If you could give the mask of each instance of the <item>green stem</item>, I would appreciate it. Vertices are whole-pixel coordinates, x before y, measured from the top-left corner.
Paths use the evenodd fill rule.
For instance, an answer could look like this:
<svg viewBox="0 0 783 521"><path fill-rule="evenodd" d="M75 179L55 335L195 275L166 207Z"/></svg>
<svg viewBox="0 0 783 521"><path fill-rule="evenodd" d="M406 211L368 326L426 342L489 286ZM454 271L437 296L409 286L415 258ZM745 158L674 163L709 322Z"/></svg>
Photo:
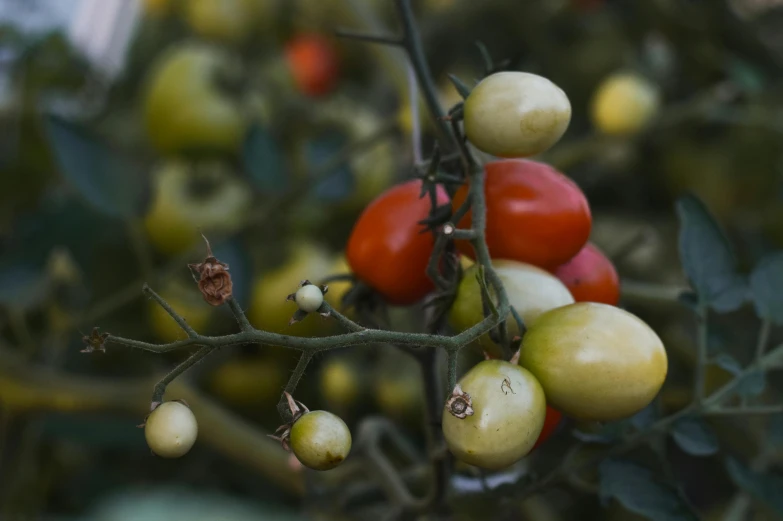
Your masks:
<svg viewBox="0 0 783 521"><path fill-rule="evenodd" d="M175 321L186 333L191 339L197 339L199 336L197 332L188 324L185 319L181 316L159 295L148 286L145 284L142 290L146 295L156 301Z"/></svg>
<svg viewBox="0 0 783 521"><path fill-rule="evenodd" d="M250 323L246 315L242 309L237 301L233 297L228 300L229 306L232 313L236 319L240 327L241 331L252 331L253 327Z"/></svg>
<svg viewBox="0 0 783 521"><path fill-rule="evenodd" d="M285 391L292 395L294 394L299 382L311 360L312 360L312 354L304 352L301 356L294 370L285 387ZM286 422L291 420L291 412L288 407L288 402L282 394L277 408L281 418Z"/></svg>
<svg viewBox="0 0 783 521"><path fill-rule="evenodd" d="M445 114L438 99L437 88L427 63L422 43L409 0L395 0L395 5L403 27L403 41L411 64L414 69L421 90L430 113L440 133L445 139L443 145L446 150L453 150L455 143L455 139L444 119ZM416 103L416 100L411 100L411 103Z"/></svg>
<svg viewBox="0 0 783 521"><path fill-rule="evenodd" d="M755 359L758 360L763 356L769 341L772 323L768 318L764 318L762 322L759 334L755 352Z"/></svg>
<svg viewBox="0 0 783 521"><path fill-rule="evenodd" d="M177 366L170 372L163 377L155 386L153 391L152 402L155 403L161 403L167 387L173 380L187 370L194 366L208 355L215 351L210 347L202 347Z"/></svg>

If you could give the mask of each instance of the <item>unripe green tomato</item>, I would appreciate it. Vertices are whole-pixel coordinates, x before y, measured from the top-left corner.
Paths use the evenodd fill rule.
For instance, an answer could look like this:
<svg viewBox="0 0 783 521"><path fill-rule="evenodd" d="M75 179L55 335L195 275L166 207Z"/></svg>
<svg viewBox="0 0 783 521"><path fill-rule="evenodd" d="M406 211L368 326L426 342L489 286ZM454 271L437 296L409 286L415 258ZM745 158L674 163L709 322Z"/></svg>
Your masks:
<svg viewBox="0 0 783 521"><path fill-rule="evenodd" d="M170 401L160 404L147 418L145 424L145 437L148 445L155 455L166 458L178 458L189 452L196 440L198 432L198 426L195 416L187 405L176 401Z"/></svg>
<svg viewBox="0 0 783 521"><path fill-rule="evenodd" d="M219 74L227 75L237 73L231 56L217 48L198 43L186 43L177 45L165 51L153 65L147 77L144 95L144 115L148 137L158 151L164 153L176 153L186 151L236 152L244 136L245 120L238 104L220 91L215 80Z"/></svg>
<svg viewBox="0 0 783 521"><path fill-rule="evenodd" d="M229 233L238 229L243 225L252 201L252 193L244 182L220 168L216 168L205 175L196 176L185 163L170 159L154 171L152 201L144 220L145 228L150 241L157 251L167 255L173 255L184 252L203 240L201 233L208 235L212 233ZM204 185L203 193L198 193L194 185Z"/></svg>
<svg viewBox="0 0 783 521"><path fill-rule="evenodd" d="M264 17L269 17L274 3L268 0L187 0L184 4L184 17L191 29L199 36L221 42L237 44L246 41L260 23Z"/></svg>
<svg viewBox="0 0 783 521"><path fill-rule="evenodd" d="M533 448L543 428L546 414L546 400L542 387L531 373L518 365L500 360L486 360L476 365L459 380L461 390L470 396L474 413L462 419L455 417L449 410L448 404L444 409L442 420L443 433L450 451L460 460L466 463L487 469L495 470L507 467L519 460Z"/></svg>
<svg viewBox="0 0 783 521"><path fill-rule="evenodd" d="M568 97L559 87L546 78L534 74L522 72L498 72L487 77L476 86L464 102L464 126L467 137L477 148L489 154L501 157L526 157L538 154L548 149L560 139L568 127L571 117L571 107Z"/></svg>
<svg viewBox="0 0 783 521"><path fill-rule="evenodd" d="M590 110L593 123L597 129L606 134L615 135L632 135L646 127L659 111L660 103L660 94L657 86L642 76L631 73L617 73L604 80L599 86L593 97Z"/></svg>
<svg viewBox="0 0 783 521"><path fill-rule="evenodd" d="M530 371L540 382L552 407L575 419L590 421L609 421L629 417L644 408L656 397L667 375L667 355L661 339L647 324L633 314L616 307L600 303L582 302L554 309L540 316L528 330L523 339L519 363Z"/></svg>
<svg viewBox="0 0 783 521"><path fill-rule="evenodd" d="M290 446L299 461L304 465L315 470L330 470L339 465L349 454L352 441L350 432L344 421L339 417L327 411L313 411L305 414L295 421L290 433Z"/></svg>
<svg viewBox="0 0 783 521"><path fill-rule="evenodd" d="M493 266L505 288L510 302L522 319L526 327L530 327L546 311L575 302L573 296L562 282L549 272L529 264L515 261L498 259L493 261ZM464 331L484 319L481 297L481 289L476 276L479 266L473 265L465 270L457 291L457 295L449 314L449 323L458 331ZM494 356L501 355L498 346L492 342L489 334L485 334L476 341L482 349ZM507 323L509 338L521 334L514 317L509 313Z"/></svg>

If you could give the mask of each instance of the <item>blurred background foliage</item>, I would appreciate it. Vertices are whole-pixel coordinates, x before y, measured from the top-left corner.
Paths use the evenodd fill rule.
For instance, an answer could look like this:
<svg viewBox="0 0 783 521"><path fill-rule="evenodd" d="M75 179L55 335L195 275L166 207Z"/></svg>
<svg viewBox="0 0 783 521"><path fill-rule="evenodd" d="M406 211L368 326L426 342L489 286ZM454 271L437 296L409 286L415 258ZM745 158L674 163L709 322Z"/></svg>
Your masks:
<svg viewBox="0 0 783 521"><path fill-rule="evenodd" d="M1 13L22 12L0 26L0 519L188 520L341 519L322 503L330 481L350 480L349 470L318 482L289 466L286 454L263 435L278 426L275 404L297 358L282 348L250 346L217 352L170 388L169 396L186 398L200 419L200 440L186 459L169 461L150 456L140 429L154 381L184 355L162 356L115 350L103 356L80 356L81 337L95 325L121 336L164 343L185 336L168 315L141 296L141 283L148 282L202 334L234 331L233 318L203 302L185 265L204 256L201 232L208 236L218 258L230 265L236 296L256 327L298 335L329 335L331 324L313 316L289 328L293 306L284 299L303 278L314 280L348 272L341 250L358 212L382 190L412 174L414 126L423 132L423 148L430 151L435 132L420 99L412 112L405 59L400 50L335 38L335 27L392 33L397 27L391 0L140 0L126 63L117 74L108 74L60 29L33 30L18 21L46 15L46 1L0 0ZM660 401L664 410L675 410L689 401L694 334L690 314L659 299L685 284L677 257L674 200L688 191L697 194L715 214L736 244L744 267L783 245L783 3L746 0L536 0L413 0L428 57L446 108L461 99L446 77L452 72L470 86L484 66L476 41L509 68L542 74L563 88L573 104L573 119L564 140L542 157L575 179L587 194L594 213L593 241L611 255L628 289L622 302L658 330L670 353L671 375ZM297 396L312 408L323 407L340 413L350 425L373 411L388 416L416 440L421 437L422 382L416 365L398 350L332 351L312 365ZM603 511L586 476L580 492L555 491L509 506L490 494L457 509L463 519L491 519L502 503L509 519L637 519L617 504ZM690 496L708 519L729 519L732 487L718 462L682 455L674 461ZM711 339L716 348L744 361L757 333L750 309L724 316ZM758 452L764 420L714 422L728 451L748 457ZM394 328L413 330L421 326L418 310L391 310ZM567 428L543 451L555 458L570 441ZM726 370L711 365L707 382L713 389L730 377ZM347 287L336 282L327 295L337 304ZM97 34L106 29L94 16L88 29ZM765 392L779 393L780 383L772 381Z"/></svg>

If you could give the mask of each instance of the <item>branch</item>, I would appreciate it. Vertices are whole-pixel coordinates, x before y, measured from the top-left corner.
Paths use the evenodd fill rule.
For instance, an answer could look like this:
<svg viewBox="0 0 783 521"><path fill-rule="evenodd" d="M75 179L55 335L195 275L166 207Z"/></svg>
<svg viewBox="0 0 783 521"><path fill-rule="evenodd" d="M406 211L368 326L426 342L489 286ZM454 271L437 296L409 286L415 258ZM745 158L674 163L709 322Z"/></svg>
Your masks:
<svg viewBox="0 0 783 521"><path fill-rule="evenodd" d="M358 40L363 42L394 46L403 46L404 43L402 38L390 35L379 35L366 33L342 28L335 29L335 35L342 38Z"/></svg>

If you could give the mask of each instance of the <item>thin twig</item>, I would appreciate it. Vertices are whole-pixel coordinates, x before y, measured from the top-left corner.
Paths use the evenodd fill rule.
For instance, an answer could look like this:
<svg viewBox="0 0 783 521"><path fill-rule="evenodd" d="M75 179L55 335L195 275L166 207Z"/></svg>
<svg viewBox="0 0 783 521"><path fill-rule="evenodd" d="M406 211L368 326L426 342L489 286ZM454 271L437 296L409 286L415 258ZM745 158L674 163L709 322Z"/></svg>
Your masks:
<svg viewBox="0 0 783 521"><path fill-rule="evenodd" d="M373 43L394 46L403 46L404 43L402 38L391 35L379 35L360 32L342 28L335 29L335 35L342 38L357 40L369 43Z"/></svg>

